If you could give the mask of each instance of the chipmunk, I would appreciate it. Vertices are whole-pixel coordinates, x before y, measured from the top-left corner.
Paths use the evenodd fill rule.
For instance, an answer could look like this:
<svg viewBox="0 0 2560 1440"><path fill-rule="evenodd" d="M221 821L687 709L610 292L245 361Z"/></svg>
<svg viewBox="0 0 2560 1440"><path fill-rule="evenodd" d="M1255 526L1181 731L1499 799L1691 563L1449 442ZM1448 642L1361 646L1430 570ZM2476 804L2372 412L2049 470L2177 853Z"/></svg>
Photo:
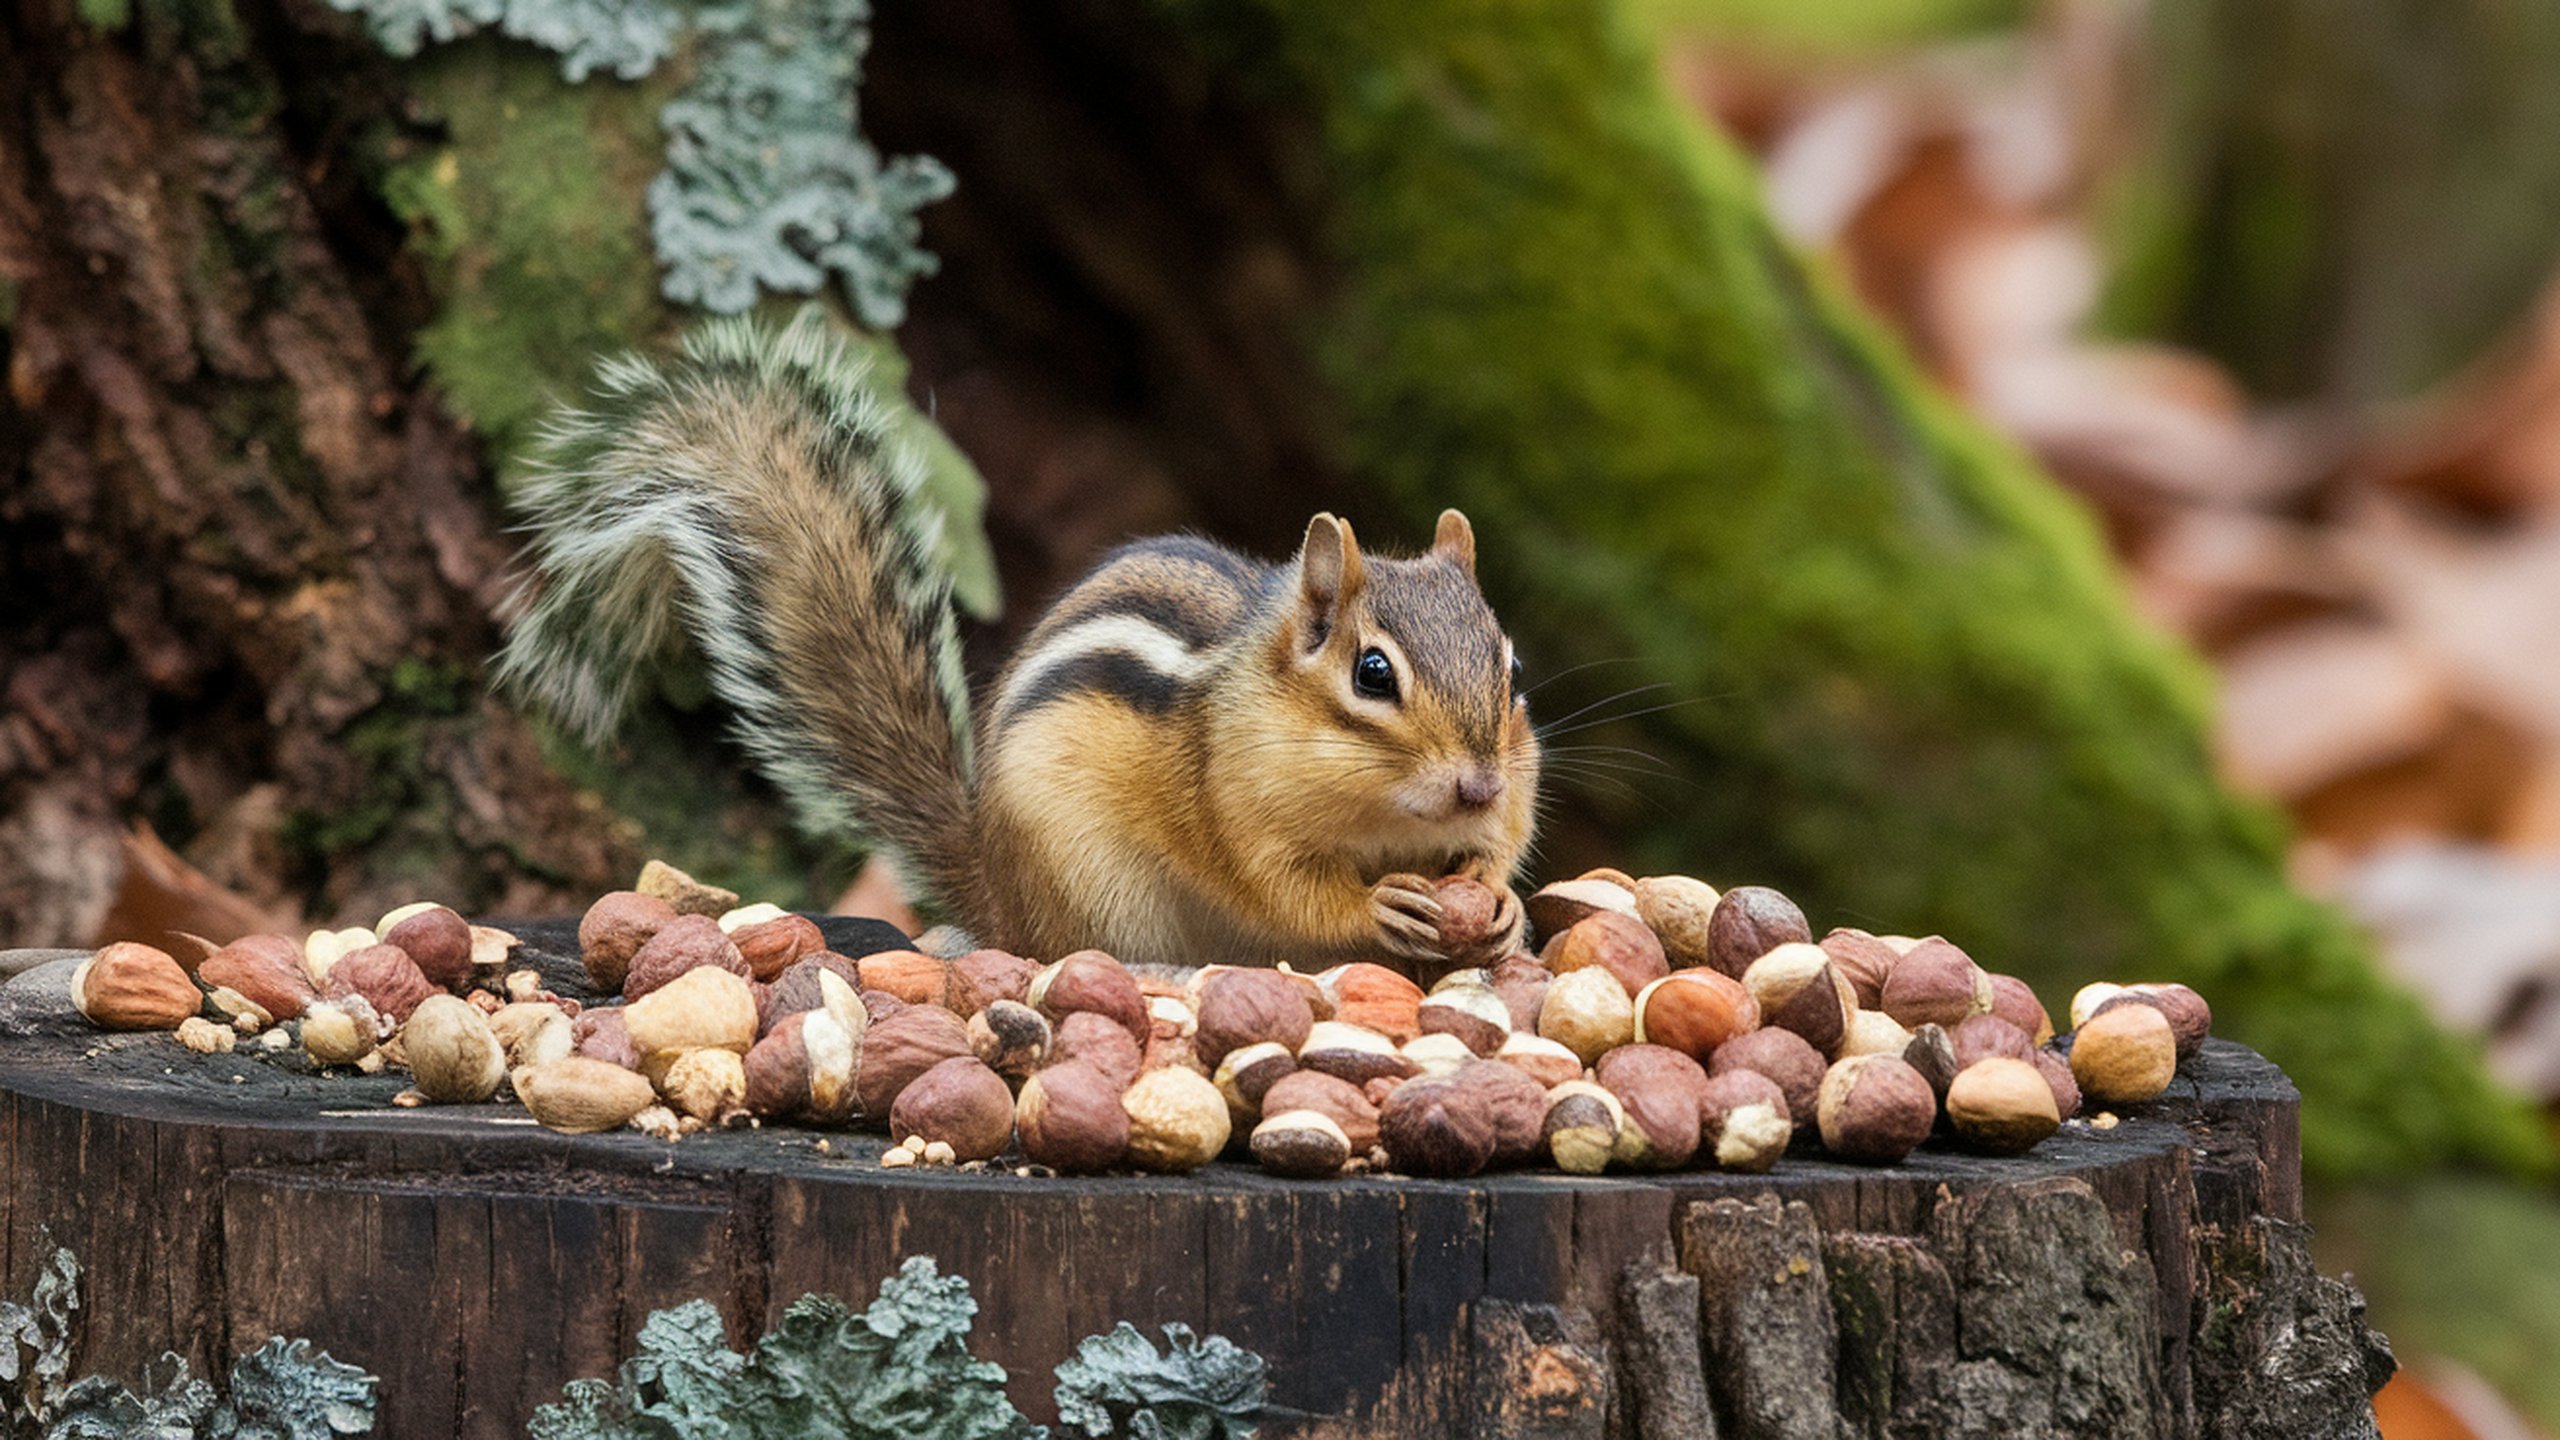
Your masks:
<svg viewBox="0 0 2560 1440"><path fill-rule="evenodd" d="M701 326L667 367L630 357L604 367L594 408L560 417L526 492L535 579L498 663L501 681L591 739L609 733L647 662L681 631L696 645L745 749L809 825L885 848L909 885L983 943L1044 959L1092 946L1139 965L1387 960L1411 969L1445 961L1431 876L1467 872L1497 888L1515 948L1521 908L1506 884L1532 838L1539 757L1512 648L1477 586L1469 522L1444 511L1430 551L1410 560L1364 555L1346 521L1318 514L1292 561L1266 565L1195 537L1144 539L1114 551L1046 611L996 680L973 732L948 581L932 559L937 513L917 500L922 462L894 438L862 362L811 309L778 336L740 319Z"/></svg>

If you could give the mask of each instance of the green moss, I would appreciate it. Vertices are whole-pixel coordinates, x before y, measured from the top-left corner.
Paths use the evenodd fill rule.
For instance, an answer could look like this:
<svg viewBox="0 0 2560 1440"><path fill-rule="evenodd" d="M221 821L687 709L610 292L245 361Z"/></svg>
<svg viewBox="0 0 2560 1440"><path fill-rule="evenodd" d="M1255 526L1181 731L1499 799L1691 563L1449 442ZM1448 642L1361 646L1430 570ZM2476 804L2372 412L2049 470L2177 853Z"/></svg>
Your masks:
<svg viewBox="0 0 2560 1440"><path fill-rule="evenodd" d="M1627 12L1648 33L1696 33L1721 44L1741 43L1763 53L1817 56L1882 54L1981 32L2015 30L2025 22L2032 8L2023 0L1831 0L1810 6L1798 0L1631 0Z"/></svg>
<svg viewBox="0 0 2560 1440"><path fill-rule="evenodd" d="M454 410L481 435L502 466L522 453L551 403L580 394L598 358L641 346L666 325L640 197L660 162L656 112L673 82L564 84L551 56L487 37L437 48L409 67L420 110L444 126L445 144L393 156L381 183L386 202L413 227L414 246L431 267L442 308L417 338L417 356Z"/></svg>
<svg viewBox="0 0 2560 1440"><path fill-rule="evenodd" d="M84 23L99 31L114 32L123 30L132 20L132 0L77 0L77 12Z"/></svg>
<svg viewBox="0 0 2560 1440"><path fill-rule="evenodd" d="M1445 503L1474 515L1488 589L1535 664L1550 670L1610 656L1681 703L1624 731L1702 788L1623 838L1636 863L1786 886L1818 921L1954 936L1991 966L2032 977L2051 998L2094 976L2181 978L2212 996L2227 1032L2263 1047L2303 1084L2308 1159L2330 1173L2460 1156L2542 1165L2549 1151L2517 1105L2377 971L2344 918L2287 888L2276 819L2219 787L2207 751L2207 678L2194 658L2134 622L2090 518L2030 465L1929 388L1888 340L1774 235L1746 161L1664 94L1650 48L1607 2L1239 0L1175 5L1213 56L1283 112L1307 117L1314 170L1331 181L1327 232L1340 298L1306 333L1346 407L1350 459L1411 536Z"/></svg>

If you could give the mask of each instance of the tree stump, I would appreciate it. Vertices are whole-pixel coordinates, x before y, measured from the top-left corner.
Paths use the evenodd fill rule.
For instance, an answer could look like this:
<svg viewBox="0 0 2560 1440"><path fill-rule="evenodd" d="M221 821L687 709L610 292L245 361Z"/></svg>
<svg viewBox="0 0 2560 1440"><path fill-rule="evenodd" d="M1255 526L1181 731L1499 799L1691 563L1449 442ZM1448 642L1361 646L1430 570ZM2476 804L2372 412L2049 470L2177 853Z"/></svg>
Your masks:
<svg viewBox="0 0 2560 1440"><path fill-rule="evenodd" d="M1986 1160L1933 1143L1901 1165L1874 1170L1793 1154L1773 1173L1286 1182L1225 1162L1188 1177L1054 1178L879 1167L879 1137L784 1128L708 1133L671 1145L635 1134L556 1136L510 1105L395 1109L400 1077L311 1076L243 1053L198 1057L163 1035L101 1036L68 1013L59 966L30 970L0 995L0 1294L22 1294L56 1244L89 1267L85 1368L132 1379L165 1350L205 1373L272 1334L304 1337L381 1377L382 1435L511 1436L572 1377L608 1375L651 1310L707 1297L743 1345L810 1290L864 1301L905 1256L928 1254L976 1287L975 1351L1008 1367L1016 1404L1048 1419L1051 1367L1114 1322L1184 1322L1263 1354L1271 1369L1265 1436L1566 1437L1713 1435L1729 1440L1926 1436L2331 1437L2375 1434L2368 1400L2392 1366L2353 1289L2312 1269L2300 1220L2296 1092L2275 1068L2240 1045L2211 1042L2163 1099L2105 1126L2077 1121L2025 1158ZM569 926L517 927L564 994L577 974ZM886 927L829 920L832 942L855 953L896 942Z"/></svg>

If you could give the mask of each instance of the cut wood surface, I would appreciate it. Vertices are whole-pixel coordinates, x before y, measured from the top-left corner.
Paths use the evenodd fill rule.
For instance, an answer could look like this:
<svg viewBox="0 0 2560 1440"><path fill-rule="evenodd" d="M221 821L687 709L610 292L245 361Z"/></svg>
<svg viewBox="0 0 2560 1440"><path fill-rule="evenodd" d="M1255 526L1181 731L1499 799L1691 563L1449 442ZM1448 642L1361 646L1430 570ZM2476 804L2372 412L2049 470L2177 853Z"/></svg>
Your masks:
<svg viewBox="0 0 2560 1440"><path fill-rule="evenodd" d="M1793 1154L1772 1174L1285 1182L1224 1162L1187 1177L1026 1178L1004 1170L881 1169L879 1136L781 1128L705 1133L671 1145L632 1133L571 1137L540 1130L514 1105L395 1109L400 1077L314 1076L246 1053L199 1057L164 1035L102 1036L60 1008L42 968L0 990L0 1292L21 1293L53 1244L70 1245L90 1271L85 1368L133 1378L164 1349L204 1371L271 1334L303 1336L382 1377L383 1435L510 1435L568 1379L610 1372L650 1311L698 1297L715 1302L742 1344L806 1291L864 1300L906 1255L928 1254L976 1287L978 1353L1009 1368L1016 1404L1046 1419L1052 1366L1113 1322L1185 1322L1263 1354L1271 1364L1270 1436L1934 1435L2333 1436L2373 1433L2368 1399L2390 1367L2351 1287L2312 1272L2299 1219L2297 1095L2276 1069L2241 1046L2213 1041L2163 1099L2105 1126L2078 1121L2022 1159L1983 1159L1933 1143L1899 1166L1874 1170ZM577 984L565 926L529 925L530 953L566 994ZM830 921L831 942L856 953L895 942L887 927Z"/></svg>

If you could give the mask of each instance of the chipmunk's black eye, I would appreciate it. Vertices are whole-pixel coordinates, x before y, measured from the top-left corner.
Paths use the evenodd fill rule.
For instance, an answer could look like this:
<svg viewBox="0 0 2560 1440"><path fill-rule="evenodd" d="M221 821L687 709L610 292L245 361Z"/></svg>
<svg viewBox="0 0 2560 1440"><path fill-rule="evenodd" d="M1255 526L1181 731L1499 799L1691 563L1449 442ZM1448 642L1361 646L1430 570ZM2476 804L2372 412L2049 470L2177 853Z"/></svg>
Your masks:
<svg viewBox="0 0 2560 1440"><path fill-rule="evenodd" d="M1380 649L1372 647L1362 651L1355 663L1352 677L1355 692L1365 697L1384 700L1395 700L1398 694L1397 678L1392 663Z"/></svg>

